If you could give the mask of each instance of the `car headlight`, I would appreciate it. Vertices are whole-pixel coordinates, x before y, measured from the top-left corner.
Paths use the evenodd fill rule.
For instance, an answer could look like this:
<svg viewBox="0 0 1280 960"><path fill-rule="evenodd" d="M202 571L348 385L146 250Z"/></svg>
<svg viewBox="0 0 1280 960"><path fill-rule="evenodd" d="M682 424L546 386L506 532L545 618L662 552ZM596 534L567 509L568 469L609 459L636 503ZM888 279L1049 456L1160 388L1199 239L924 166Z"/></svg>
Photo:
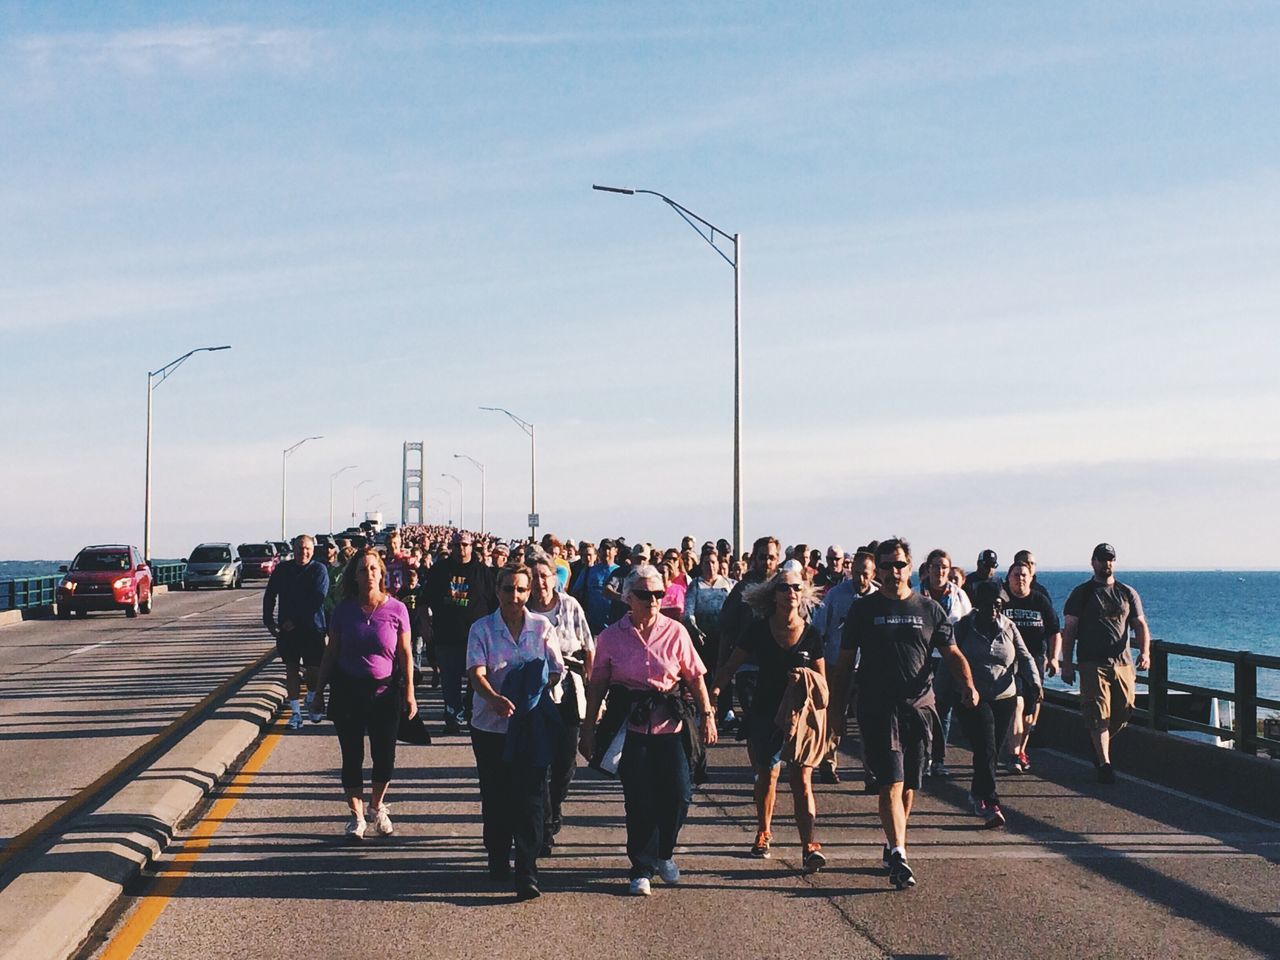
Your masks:
<svg viewBox="0 0 1280 960"><path fill-rule="evenodd" d="M113 589L122 590L128 588L132 583L130 578L125 577L117 579L113 583Z"/></svg>
<svg viewBox="0 0 1280 960"><path fill-rule="evenodd" d="M64 579L59 585L59 589L63 590L69 593L74 593L76 588L76 583L68 579Z"/></svg>

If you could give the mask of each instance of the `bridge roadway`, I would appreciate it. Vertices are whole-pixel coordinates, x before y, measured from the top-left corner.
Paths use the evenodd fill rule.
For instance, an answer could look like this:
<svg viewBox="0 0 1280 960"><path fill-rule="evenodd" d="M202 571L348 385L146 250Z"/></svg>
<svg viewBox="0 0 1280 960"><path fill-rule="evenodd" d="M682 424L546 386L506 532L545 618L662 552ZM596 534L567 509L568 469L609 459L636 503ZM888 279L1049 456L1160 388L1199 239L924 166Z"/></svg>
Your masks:
<svg viewBox="0 0 1280 960"><path fill-rule="evenodd" d="M153 614L129 620L121 613L92 613L85 619L29 621L0 628L0 856L11 841L154 738L181 715L274 645L260 625L261 589L237 591L171 592L157 595Z"/></svg>
<svg viewBox="0 0 1280 960"><path fill-rule="evenodd" d="M524 904L488 881L479 839L479 806L469 745L463 737L441 737L430 747L402 746L392 798L397 834L353 847L343 843L337 748L328 723L289 733L278 720L237 774L106 916L83 956L157 958L305 955L312 958L421 955L555 957L606 951L622 956L795 957L1280 957L1280 824L1124 775L1114 787L1097 785L1088 764L1065 752L1040 750L1034 774L1004 777L1001 787L1010 824L1003 831L984 831L965 806L968 753L953 749L953 778L928 785L916 807L910 851L921 885L907 892L891 890L878 864L879 832L873 801L859 792L857 780L818 788L820 836L831 862L822 874L798 875L799 851L786 796L779 803L777 856L765 862L747 856L754 821L744 749L732 741L713 748L713 781L698 790L677 856L685 875L676 890L658 884L648 901L625 896L621 788L589 771L579 771L557 855L543 862L544 898ZM259 592L168 595L151 620L111 617L0 629L3 813L8 837L28 825L270 647L257 622ZM439 702L431 693L428 716L439 724Z"/></svg>

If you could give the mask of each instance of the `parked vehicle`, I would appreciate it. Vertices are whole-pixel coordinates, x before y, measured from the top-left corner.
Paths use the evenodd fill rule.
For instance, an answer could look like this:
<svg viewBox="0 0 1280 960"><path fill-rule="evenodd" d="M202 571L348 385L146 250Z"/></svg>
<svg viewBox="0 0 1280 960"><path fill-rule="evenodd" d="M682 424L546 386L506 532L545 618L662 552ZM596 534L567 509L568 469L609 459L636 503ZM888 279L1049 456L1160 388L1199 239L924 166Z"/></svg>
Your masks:
<svg viewBox="0 0 1280 960"><path fill-rule="evenodd" d="M228 542L212 542L197 545L187 560L183 583L183 590L193 590L202 587L214 587L224 589L235 589L241 587L243 582L242 562L238 553Z"/></svg>
<svg viewBox="0 0 1280 960"><path fill-rule="evenodd" d="M281 560L273 543L269 542L240 544L237 549L242 565L242 581L268 579L275 568Z"/></svg>
<svg viewBox="0 0 1280 960"><path fill-rule="evenodd" d="M272 544L275 548L280 562L284 562L293 559L293 549L290 543L283 541L273 541Z"/></svg>
<svg viewBox="0 0 1280 960"><path fill-rule="evenodd" d="M89 610L123 610L128 617L136 617L139 613L150 614L153 608L152 575L138 548L130 545L95 545L82 548L71 564L59 567L66 575L57 587L57 608L59 617L86 616Z"/></svg>

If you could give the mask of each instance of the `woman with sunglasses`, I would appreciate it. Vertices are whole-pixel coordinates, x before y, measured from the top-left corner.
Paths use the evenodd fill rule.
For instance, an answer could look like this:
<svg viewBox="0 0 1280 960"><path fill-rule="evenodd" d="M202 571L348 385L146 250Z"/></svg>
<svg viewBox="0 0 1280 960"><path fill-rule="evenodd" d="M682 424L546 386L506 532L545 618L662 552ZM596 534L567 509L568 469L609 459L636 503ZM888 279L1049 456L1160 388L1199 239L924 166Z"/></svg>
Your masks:
<svg viewBox="0 0 1280 960"><path fill-rule="evenodd" d="M1003 826L1006 821L1000 807L996 784L996 771L998 754L1020 700L1018 684L1020 678L1026 705L1025 722L1029 724L1042 697L1041 678L1036 664L1014 623L1002 612L1009 598L999 581L989 580L979 583L974 592L975 608L955 625L956 643L970 666L978 697L977 704L960 706L959 717L973 751L973 779L969 798L975 813L991 828Z"/></svg>
<svg viewBox="0 0 1280 960"><path fill-rule="evenodd" d="M772 839L771 828L786 732L775 721L795 671L810 670L825 679L824 642L821 631L808 622L808 614L816 604L815 593L798 562L789 561L769 579L745 591L744 600L756 614L732 654L717 673L712 691L713 704L736 671L751 657L759 665L758 680L748 721L756 775L754 792L757 814L757 835L750 853L759 858L769 858ZM826 859L814 837L816 808L812 786L812 766L790 761L787 765L797 824L803 849L804 872L813 872L825 865ZM815 709L826 709L825 695L820 703L810 705Z"/></svg>
<svg viewBox="0 0 1280 960"><path fill-rule="evenodd" d="M587 693L587 703L580 736L580 753L598 764L600 749L609 747L613 738L603 733L597 744L597 725L611 730L611 720L619 710L625 719L616 724L624 740L618 770L624 790L628 856L630 860L629 893L648 897L655 872L668 884L677 883L681 874L672 856L692 797L691 768L698 750L686 746L686 737L710 746L716 742L716 727L703 677L706 671L683 624L658 613L666 589L661 572L645 562L631 568L621 587L629 611L599 635ZM681 683L695 698L697 732L689 728L688 709L680 694ZM608 712L602 720L600 710L608 693Z"/></svg>

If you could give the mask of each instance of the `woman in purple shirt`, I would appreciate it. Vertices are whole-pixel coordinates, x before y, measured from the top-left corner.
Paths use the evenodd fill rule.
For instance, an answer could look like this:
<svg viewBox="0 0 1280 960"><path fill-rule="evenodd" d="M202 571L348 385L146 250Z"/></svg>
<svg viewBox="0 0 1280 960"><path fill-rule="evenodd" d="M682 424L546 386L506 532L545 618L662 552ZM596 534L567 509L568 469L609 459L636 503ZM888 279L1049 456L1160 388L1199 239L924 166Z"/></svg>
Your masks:
<svg viewBox="0 0 1280 960"><path fill-rule="evenodd" d="M404 679L412 676L411 626L409 614L403 602L385 592L386 569L379 551L367 547L352 558L342 578L343 599L335 607L330 620L329 642L319 671L318 691L331 684L329 714L334 723L342 753L342 784L352 815L345 832L349 841L362 841L368 828L363 797L364 739L368 736L372 761L372 789L369 813L375 835L389 835L394 831L385 797L394 770L395 752L401 709L410 719L418 712L413 685Z"/></svg>

